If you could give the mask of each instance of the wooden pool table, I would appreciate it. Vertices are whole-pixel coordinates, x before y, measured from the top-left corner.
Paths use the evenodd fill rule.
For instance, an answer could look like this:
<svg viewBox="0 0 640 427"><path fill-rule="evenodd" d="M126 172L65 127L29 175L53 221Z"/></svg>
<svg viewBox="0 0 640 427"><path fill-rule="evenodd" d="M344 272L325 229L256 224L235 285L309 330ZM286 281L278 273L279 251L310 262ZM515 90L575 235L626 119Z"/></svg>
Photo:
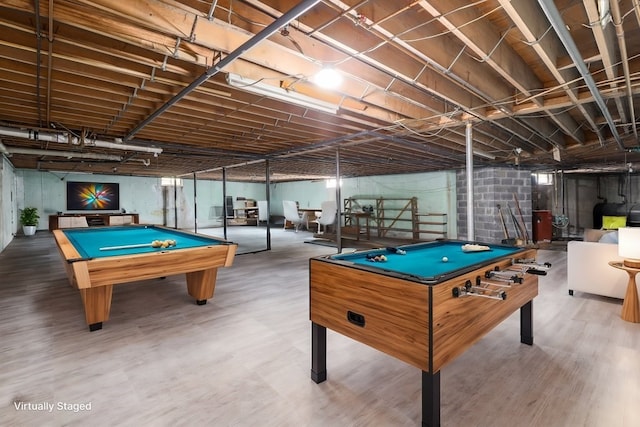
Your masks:
<svg viewBox="0 0 640 427"><path fill-rule="evenodd" d="M451 241L438 241L403 246L312 258L310 262L310 319L312 323L312 360L311 377L317 384L326 380L326 327L379 350L420 369L422 373L422 426L440 426L440 370L514 312L520 308L521 342L529 345L533 344L532 313L532 300L538 293L538 275L546 273L535 264L536 250L500 245L484 245L478 252L464 252L461 247L469 242ZM371 261L377 255L385 255L386 261ZM533 266L517 265L519 260L528 260ZM406 254L393 252L398 248ZM520 280L510 281L516 275Z"/></svg>
<svg viewBox="0 0 640 427"><path fill-rule="evenodd" d="M223 240L159 226L145 225L123 226L57 230L53 231L56 243L63 260L67 275L71 284L79 290L82 298L87 323L91 331L102 329L102 322L109 320L113 285L185 273L188 293L196 299L197 304L202 305L209 299L213 297L218 267L228 267L232 265L237 245ZM175 241L175 246L154 248L150 245L154 241L171 241Z"/></svg>

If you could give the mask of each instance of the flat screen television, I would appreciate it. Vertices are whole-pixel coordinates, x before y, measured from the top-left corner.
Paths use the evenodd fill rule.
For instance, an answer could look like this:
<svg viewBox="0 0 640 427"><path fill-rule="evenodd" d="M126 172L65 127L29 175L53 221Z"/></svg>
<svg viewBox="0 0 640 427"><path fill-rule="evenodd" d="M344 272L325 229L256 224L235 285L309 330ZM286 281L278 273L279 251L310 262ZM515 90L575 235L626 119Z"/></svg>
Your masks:
<svg viewBox="0 0 640 427"><path fill-rule="evenodd" d="M115 211L119 210L119 183L113 183L75 182L67 182L67 210L72 211L85 211L92 210Z"/></svg>

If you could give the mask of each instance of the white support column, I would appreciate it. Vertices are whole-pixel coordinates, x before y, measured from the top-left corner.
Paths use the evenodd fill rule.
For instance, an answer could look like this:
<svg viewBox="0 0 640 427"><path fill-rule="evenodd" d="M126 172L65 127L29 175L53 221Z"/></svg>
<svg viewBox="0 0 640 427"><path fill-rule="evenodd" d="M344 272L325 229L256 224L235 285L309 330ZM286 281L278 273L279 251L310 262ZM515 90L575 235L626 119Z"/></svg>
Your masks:
<svg viewBox="0 0 640 427"><path fill-rule="evenodd" d="M471 241L475 241L474 218L474 198L473 175L473 151L472 130L472 126L469 121L466 125L466 130L465 134L466 138L466 163L467 185L467 240Z"/></svg>

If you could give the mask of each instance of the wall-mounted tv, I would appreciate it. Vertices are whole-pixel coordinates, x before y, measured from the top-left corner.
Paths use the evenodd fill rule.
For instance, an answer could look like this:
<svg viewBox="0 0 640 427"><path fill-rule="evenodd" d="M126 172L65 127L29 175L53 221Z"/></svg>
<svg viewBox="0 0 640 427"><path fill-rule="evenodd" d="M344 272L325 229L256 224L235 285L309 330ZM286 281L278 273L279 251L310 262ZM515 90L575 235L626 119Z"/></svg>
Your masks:
<svg viewBox="0 0 640 427"><path fill-rule="evenodd" d="M67 210L73 211L84 210L119 210L119 183L113 183L74 182L67 182Z"/></svg>

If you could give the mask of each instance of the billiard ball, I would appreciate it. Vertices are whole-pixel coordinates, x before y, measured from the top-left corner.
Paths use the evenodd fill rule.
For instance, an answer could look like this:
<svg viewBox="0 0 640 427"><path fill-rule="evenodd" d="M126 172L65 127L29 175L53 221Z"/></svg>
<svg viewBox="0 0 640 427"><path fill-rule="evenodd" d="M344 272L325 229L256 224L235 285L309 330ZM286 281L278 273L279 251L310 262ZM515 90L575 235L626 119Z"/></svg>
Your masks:
<svg viewBox="0 0 640 427"><path fill-rule="evenodd" d="M444 263L448 262L448 256L447 258L446 256L442 258L442 262L446 262Z"/></svg>

